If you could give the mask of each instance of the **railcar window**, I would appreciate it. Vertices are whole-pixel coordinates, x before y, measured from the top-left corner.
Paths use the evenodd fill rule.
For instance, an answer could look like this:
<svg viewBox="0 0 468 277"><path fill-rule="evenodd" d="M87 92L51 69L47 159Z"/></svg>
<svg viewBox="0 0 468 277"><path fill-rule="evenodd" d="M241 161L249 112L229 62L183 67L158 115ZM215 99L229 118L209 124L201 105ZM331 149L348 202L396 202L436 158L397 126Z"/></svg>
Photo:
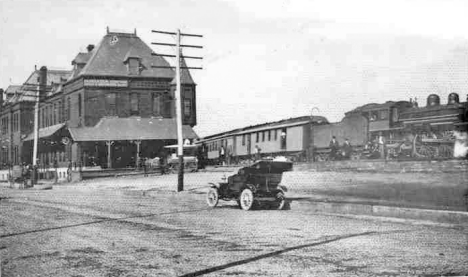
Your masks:
<svg viewBox="0 0 468 277"><path fill-rule="evenodd" d="M265 141L265 132L266 131L262 132L262 142Z"/></svg>
<svg viewBox="0 0 468 277"><path fill-rule="evenodd" d="M379 118L380 120L384 120L388 119L388 110L382 110L381 109Z"/></svg>
<svg viewBox="0 0 468 277"><path fill-rule="evenodd" d="M256 135L256 142L259 142L259 132L257 132Z"/></svg>
<svg viewBox="0 0 468 277"><path fill-rule="evenodd" d="M245 146L245 134L243 134L242 137L242 146Z"/></svg>
<svg viewBox="0 0 468 277"><path fill-rule="evenodd" d="M277 140L277 136L278 130L274 130L274 140L276 141Z"/></svg>
<svg viewBox="0 0 468 277"><path fill-rule="evenodd" d="M394 122L398 121L399 117L398 110L397 108L393 108L392 111L392 119Z"/></svg>
<svg viewBox="0 0 468 277"><path fill-rule="evenodd" d="M376 121L378 118L378 113L377 111L373 111L371 112L370 113L370 121Z"/></svg>
<svg viewBox="0 0 468 277"><path fill-rule="evenodd" d="M268 134L268 141L271 141L271 132L269 129Z"/></svg>

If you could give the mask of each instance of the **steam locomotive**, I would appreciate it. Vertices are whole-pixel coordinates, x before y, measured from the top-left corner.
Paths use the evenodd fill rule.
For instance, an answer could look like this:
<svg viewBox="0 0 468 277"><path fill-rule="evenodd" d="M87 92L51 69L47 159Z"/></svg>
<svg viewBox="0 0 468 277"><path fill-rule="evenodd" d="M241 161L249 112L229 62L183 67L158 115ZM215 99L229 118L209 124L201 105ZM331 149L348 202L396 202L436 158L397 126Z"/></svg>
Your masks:
<svg viewBox="0 0 468 277"><path fill-rule="evenodd" d="M389 101L383 104L367 104L346 113L344 119L340 122L311 128L314 151L314 161L329 160L330 147L328 143L333 136L342 141L348 138L353 146L354 151L351 157L356 159L365 158L407 158L416 159L420 158L431 159L448 159L458 155L454 151L457 138L463 144L462 140L466 140L468 112L468 102L461 103L458 94L452 92L448 97L447 105L440 104L440 97L435 94L428 95L426 107L420 107L416 101Z"/></svg>

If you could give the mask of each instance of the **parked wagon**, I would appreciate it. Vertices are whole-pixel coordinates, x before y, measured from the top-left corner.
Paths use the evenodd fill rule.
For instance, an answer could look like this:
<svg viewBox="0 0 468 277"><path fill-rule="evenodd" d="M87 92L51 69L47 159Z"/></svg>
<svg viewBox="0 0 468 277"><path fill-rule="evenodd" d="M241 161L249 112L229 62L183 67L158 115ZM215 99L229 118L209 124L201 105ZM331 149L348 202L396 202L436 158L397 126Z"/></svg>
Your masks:
<svg viewBox="0 0 468 277"><path fill-rule="evenodd" d="M197 171L198 167L198 159L196 156L198 149L198 145L188 144L190 145L183 145L184 159L183 157L184 166L184 170L190 172ZM179 160L177 154L178 145L170 145L163 147L168 150L169 150L169 154L165 166L165 173L177 173L179 168Z"/></svg>

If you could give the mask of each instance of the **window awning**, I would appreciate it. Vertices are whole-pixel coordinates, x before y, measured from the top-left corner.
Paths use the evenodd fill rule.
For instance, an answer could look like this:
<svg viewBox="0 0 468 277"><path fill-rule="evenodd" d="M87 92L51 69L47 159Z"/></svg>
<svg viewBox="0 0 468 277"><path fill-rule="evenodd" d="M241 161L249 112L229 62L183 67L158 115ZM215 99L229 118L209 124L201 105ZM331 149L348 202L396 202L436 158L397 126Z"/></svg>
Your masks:
<svg viewBox="0 0 468 277"><path fill-rule="evenodd" d="M62 124L58 124L44 128L40 128L39 131L38 137L41 139L47 138L52 136L60 130L65 126L65 123L60 123ZM29 141L34 140L34 131L27 136L27 137L22 140L24 141Z"/></svg>
<svg viewBox="0 0 468 277"><path fill-rule="evenodd" d="M177 139L176 119L160 118L149 118L131 117L127 118L109 117L104 117L93 127L68 128L71 136L74 141L114 141L137 140L168 140ZM183 139L195 139L199 137L197 135L189 125L183 125Z"/></svg>

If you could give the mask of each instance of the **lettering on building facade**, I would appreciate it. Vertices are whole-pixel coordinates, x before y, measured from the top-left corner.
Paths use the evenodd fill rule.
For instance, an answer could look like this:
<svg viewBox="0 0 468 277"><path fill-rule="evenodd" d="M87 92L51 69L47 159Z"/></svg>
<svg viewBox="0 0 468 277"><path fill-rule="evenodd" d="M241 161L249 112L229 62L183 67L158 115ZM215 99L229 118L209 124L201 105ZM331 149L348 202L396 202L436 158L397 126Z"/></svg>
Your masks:
<svg viewBox="0 0 468 277"><path fill-rule="evenodd" d="M118 80L98 79L85 79L84 82L84 86L87 87L128 87L128 80Z"/></svg>

